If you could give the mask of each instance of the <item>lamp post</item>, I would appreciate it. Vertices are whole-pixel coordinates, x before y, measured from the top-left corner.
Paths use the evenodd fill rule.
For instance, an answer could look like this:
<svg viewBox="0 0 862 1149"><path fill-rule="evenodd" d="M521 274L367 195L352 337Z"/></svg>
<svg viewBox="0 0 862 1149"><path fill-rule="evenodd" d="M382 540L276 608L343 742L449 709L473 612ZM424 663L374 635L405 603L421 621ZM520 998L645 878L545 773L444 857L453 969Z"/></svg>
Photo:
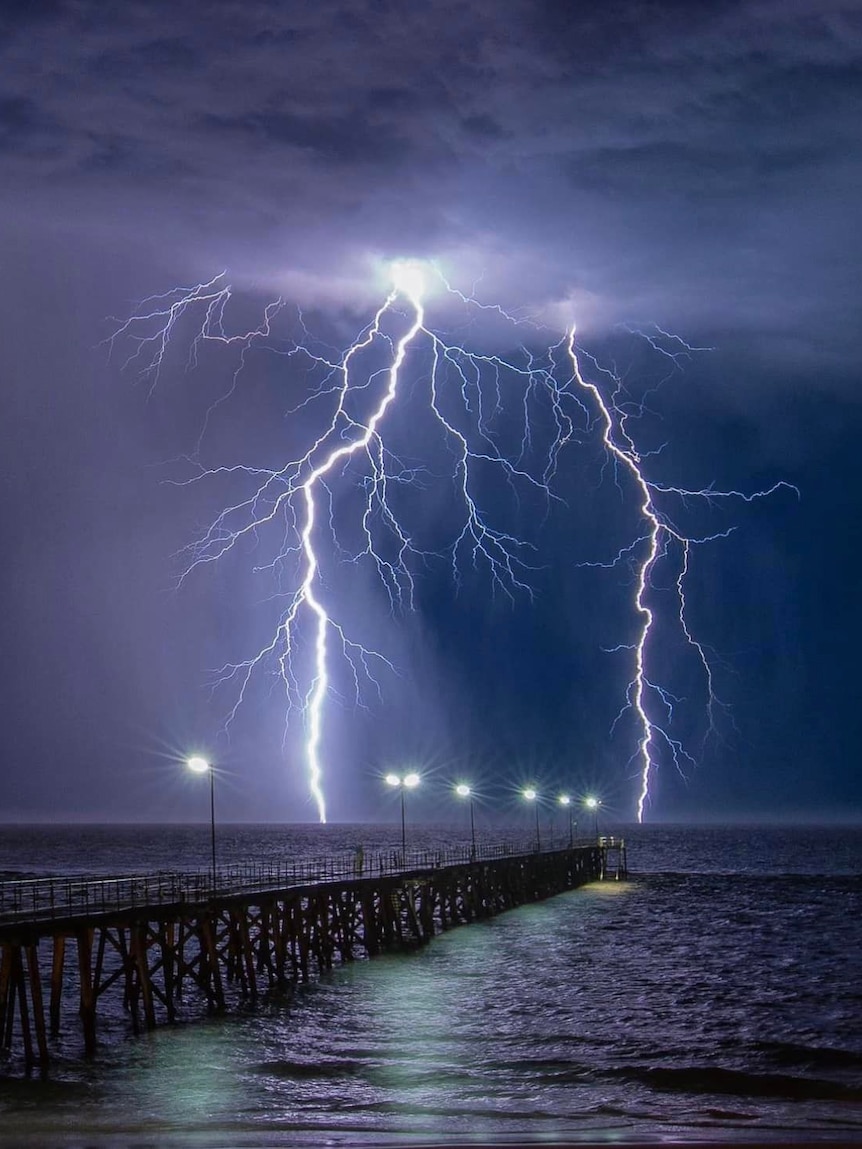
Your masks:
<svg viewBox="0 0 862 1149"><path fill-rule="evenodd" d="M536 846L536 851L540 852L541 848L540 837L538 798L537 790L529 786L522 791L522 796L526 801L535 803Z"/></svg>
<svg viewBox="0 0 862 1149"><path fill-rule="evenodd" d="M385 775L386 784L400 789L401 811L402 851L402 865L406 854L406 830L405 807L405 790L417 787L421 781L418 773L411 772L403 776L392 773Z"/></svg>
<svg viewBox="0 0 862 1149"><path fill-rule="evenodd" d="M569 826L569 849L573 848L574 838L573 818L571 800L568 794L559 795L558 803L566 809L567 809Z"/></svg>
<svg viewBox="0 0 862 1149"><path fill-rule="evenodd" d="M455 786L455 792L457 796L469 799L471 838L471 860L475 860L476 856L476 843L475 832L473 795L471 789L467 784L460 783Z"/></svg>
<svg viewBox="0 0 862 1149"><path fill-rule="evenodd" d="M192 772L200 774L208 773L210 781L211 842L212 888L214 893L216 888L216 856L215 833L214 792L214 770L212 764L201 756L194 756L187 759L186 765Z"/></svg>
<svg viewBox="0 0 862 1149"><path fill-rule="evenodd" d="M594 832L597 839L598 839L598 811L601 804L601 800L591 796L585 799L585 806L594 812Z"/></svg>

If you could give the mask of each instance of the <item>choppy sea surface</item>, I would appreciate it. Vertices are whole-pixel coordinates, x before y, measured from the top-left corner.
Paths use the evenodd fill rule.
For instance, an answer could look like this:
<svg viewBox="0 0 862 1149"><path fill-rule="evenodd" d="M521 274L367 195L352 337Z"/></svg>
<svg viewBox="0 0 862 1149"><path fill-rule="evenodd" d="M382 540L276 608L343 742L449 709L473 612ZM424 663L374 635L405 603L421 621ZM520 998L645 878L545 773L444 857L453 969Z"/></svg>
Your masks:
<svg viewBox="0 0 862 1149"><path fill-rule="evenodd" d="M630 880L599 883L441 935L422 950L353 963L294 993L267 998L253 1010L131 1036L123 1014L105 1018L98 1057L90 1064L77 1057L81 1035L68 1022L54 1050L57 1062L48 1080L24 1080L0 1059L0 1144L72 1147L352 1144L674 1141L862 1141L862 828L623 827L629 850ZM0 827L0 869L4 876L205 867L209 827ZM226 863L395 846L393 827L293 827L221 826L219 857ZM412 829L417 847L464 840L446 827Z"/></svg>

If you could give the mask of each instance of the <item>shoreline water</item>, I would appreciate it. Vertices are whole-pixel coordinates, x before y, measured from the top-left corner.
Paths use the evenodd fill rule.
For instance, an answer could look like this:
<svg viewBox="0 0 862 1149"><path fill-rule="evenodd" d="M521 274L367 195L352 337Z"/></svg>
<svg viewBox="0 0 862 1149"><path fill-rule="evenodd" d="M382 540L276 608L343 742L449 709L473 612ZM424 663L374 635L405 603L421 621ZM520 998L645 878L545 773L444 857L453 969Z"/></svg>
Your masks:
<svg viewBox="0 0 862 1149"><path fill-rule="evenodd" d="M440 936L418 953L355 963L287 1001L272 1000L254 1014L178 1027L133 1040L122 1013L112 1020L95 1064L64 1060L59 1075L47 1083L0 1080L0 1143L107 1149L122 1145L251 1146L310 1144L406 1146L552 1143L577 1145L734 1144L862 1143L862 1055L858 994L847 975L849 957L862 945L862 830L851 828L827 839L820 828L626 828L632 879L593 886ZM225 833L225 855L313 851L320 839L314 828L244 827ZM206 845L207 826L100 834L103 844L114 838L114 862L141 846L167 860ZM77 861L94 840L75 828L46 830L45 854ZM357 835L393 841L398 829L340 828L326 836L348 850ZM12 841L0 826L0 866Z"/></svg>

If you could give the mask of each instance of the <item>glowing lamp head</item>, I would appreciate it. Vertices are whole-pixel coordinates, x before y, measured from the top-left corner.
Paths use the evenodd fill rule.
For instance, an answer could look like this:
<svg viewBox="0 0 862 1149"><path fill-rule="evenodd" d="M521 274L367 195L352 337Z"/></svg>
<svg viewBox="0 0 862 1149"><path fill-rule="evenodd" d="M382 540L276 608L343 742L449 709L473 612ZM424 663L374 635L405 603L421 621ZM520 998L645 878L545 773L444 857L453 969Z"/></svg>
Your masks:
<svg viewBox="0 0 862 1149"><path fill-rule="evenodd" d="M397 787L401 785L401 780L397 774L390 773L385 776L385 780L386 784L393 787Z"/></svg>
<svg viewBox="0 0 862 1149"><path fill-rule="evenodd" d="M411 789L417 787L420 782L420 777L418 773L412 772L406 775L403 780L403 785L407 788Z"/></svg>
<svg viewBox="0 0 862 1149"><path fill-rule="evenodd" d="M421 299L426 292L427 284L427 268L421 261L413 259L407 260L396 260L391 265L390 272L393 286L397 292L402 292L415 301Z"/></svg>
<svg viewBox="0 0 862 1149"><path fill-rule="evenodd" d="M565 806L569 806L571 802L570 796L564 794L559 797L558 801L560 805Z"/></svg>
<svg viewBox="0 0 862 1149"><path fill-rule="evenodd" d="M455 793L460 797L465 798L471 796L471 790L469 786L463 783L455 785Z"/></svg>
<svg viewBox="0 0 862 1149"><path fill-rule="evenodd" d="M586 807L592 810L596 810L600 804L600 802L597 798L593 797L588 797L585 801Z"/></svg>
<svg viewBox="0 0 862 1149"><path fill-rule="evenodd" d="M211 765L205 758L198 756L194 756L186 759L186 764L187 768L196 773L208 773L211 769Z"/></svg>
<svg viewBox="0 0 862 1149"><path fill-rule="evenodd" d="M525 800L530 801L534 801L537 797L537 793L535 789L531 788L527 788L522 791L522 795Z"/></svg>

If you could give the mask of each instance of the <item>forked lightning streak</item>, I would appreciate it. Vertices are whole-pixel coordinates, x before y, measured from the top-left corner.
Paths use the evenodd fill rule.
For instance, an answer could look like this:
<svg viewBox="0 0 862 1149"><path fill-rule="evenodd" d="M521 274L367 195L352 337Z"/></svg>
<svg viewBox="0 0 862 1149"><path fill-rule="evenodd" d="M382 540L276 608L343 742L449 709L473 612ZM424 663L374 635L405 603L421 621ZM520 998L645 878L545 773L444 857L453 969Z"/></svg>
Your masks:
<svg viewBox="0 0 862 1149"><path fill-rule="evenodd" d="M135 347L125 364L136 365L155 388L180 328L194 322L188 362L194 367L205 343L219 343L238 350L239 361L228 390L207 410L204 429L215 409L233 395L252 347L265 347L304 361L316 373L312 388L295 410L309 420L322 406L330 409L306 451L276 469L241 466L200 469L187 483L218 475L250 485L247 495L222 510L189 548L181 581L198 568L221 558L244 538L280 528L284 537L271 567L293 568L295 582L270 641L243 661L220 668L215 684L235 683L235 697L226 722L233 721L256 674L277 668L289 706L304 715L308 783L321 823L326 820L323 750L325 704L333 695L331 665L333 643L346 661L357 702L366 683L378 684L376 669L393 669L385 655L354 640L326 595L321 547L332 562L336 530L332 508L332 488L359 481L364 497L359 528L365 545L349 559L372 564L394 608L413 608L417 574L430 563L445 558L457 585L467 567L484 569L496 593L531 598L532 544L497 522L501 512L487 496L489 477L511 493L540 497L547 506L559 501L551 486L565 454L599 428L605 452L637 499L644 530L607 565L633 560L636 573L632 609L640 620L625 708L632 708L639 727L637 816L645 816L659 744L664 744L678 768L688 753L670 731L674 697L649 677L649 652L658 623L650 603L650 579L657 565L676 547L679 626L702 664L713 721L713 674L705 647L693 637L686 614L685 584L692 544L725 536L727 531L692 539L680 533L657 505L664 496L751 500L774 493L784 482L754 494L663 487L649 482L613 388L610 395L582 374L573 331L536 354L521 346L513 356L481 355L442 337L426 324L427 289L432 275L448 300L507 319L517 334L518 320L450 288L436 270L415 260L391 264L391 288L372 320L342 355L319 354L308 339L293 341L287 351L274 347L272 326L283 305L280 300L266 306L258 328L228 335L226 313L233 294L224 277L152 298L117 328L109 343L130 339ZM398 507L398 488L416 482L418 472L388 451L384 437L409 369L411 389L420 385L452 471L448 478L458 495L458 516L446 542L429 551ZM517 451L508 451L500 423L517 409L521 426ZM654 349L675 359L680 341L661 332L649 338ZM296 653L310 630L310 670ZM543 412L537 430L530 413L536 406ZM674 353L665 352L661 337L675 345Z"/></svg>

